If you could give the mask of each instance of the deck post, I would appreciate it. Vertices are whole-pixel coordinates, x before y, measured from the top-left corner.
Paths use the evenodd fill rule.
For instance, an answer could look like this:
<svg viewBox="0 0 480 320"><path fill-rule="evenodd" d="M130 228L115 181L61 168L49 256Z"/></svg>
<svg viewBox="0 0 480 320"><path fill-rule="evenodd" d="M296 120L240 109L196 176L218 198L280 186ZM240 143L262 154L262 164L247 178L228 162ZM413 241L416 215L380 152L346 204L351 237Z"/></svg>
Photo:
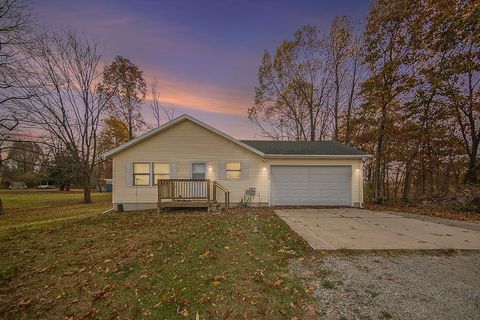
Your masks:
<svg viewBox="0 0 480 320"><path fill-rule="evenodd" d="M213 191L212 189L213 195L213 202L215 203L217 201L216 190L216 183L217 185L216 181L213 181Z"/></svg>
<svg viewBox="0 0 480 320"><path fill-rule="evenodd" d="M210 213L210 190L211 192L210 187L211 187L210 184L210 180L207 180L207 204L208 208L207 209L208 213Z"/></svg>
<svg viewBox="0 0 480 320"><path fill-rule="evenodd" d="M162 185L161 187L161 180L157 180L158 195L157 212L160 213L162 208L161 205L162 196L161 189Z"/></svg>

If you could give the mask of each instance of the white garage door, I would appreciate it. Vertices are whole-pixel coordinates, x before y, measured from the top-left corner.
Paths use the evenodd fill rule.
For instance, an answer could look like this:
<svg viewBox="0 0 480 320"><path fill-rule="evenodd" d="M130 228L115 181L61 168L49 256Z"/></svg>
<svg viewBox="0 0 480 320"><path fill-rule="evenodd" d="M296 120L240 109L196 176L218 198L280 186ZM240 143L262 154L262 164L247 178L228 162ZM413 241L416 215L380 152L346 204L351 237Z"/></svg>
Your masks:
<svg viewBox="0 0 480 320"><path fill-rule="evenodd" d="M351 206L351 166L271 166L271 205L340 205Z"/></svg>

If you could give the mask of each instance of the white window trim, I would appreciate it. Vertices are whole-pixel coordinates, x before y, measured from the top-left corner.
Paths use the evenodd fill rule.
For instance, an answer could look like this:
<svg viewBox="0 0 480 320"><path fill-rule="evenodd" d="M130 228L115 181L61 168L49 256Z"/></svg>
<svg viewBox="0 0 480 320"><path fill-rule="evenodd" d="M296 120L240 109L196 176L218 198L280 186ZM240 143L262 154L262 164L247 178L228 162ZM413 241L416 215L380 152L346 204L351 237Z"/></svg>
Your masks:
<svg viewBox="0 0 480 320"><path fill-rule="evenodd" d="M151 174L152 170L152 163L148 161L134 161L136 162L132 162L132 186L137 187L148 187L152 186L152 178ZM148 172L149 178L149 184L147 185L137 185L135 180L135 176L138 175L147 175L147 173L135 173L135 164L148 164L149 166L149 174Z"/></svg>
<svg viewBox="0 0 480 320"><path fill-rule="evenodd" d="M200 161L191 161L190 164L190 179L193 179L193 164L203 164L205 168L205 173L204 171L205 177L205 179L208 179L208 165L207 161L203 160L198 160Z"/></svg>
<svg viewBox="0 0 480 320"><path fill-rule="evenodd" d="M170 162L164 161L153 161L151 162L150 163L150 170L151 182L151 186L157 186L154 179L155 174L154 171L154 165L157 164L167 164L168 166L168 174L171 179L170 164Z"/></svg>
<svg viewBox="0 0 480 320"><path fill-rule="evenodd" d="M224 177L225 175L225 180L234 180L232 181L242 180L243 170L243 165L242 161L225 161L225 166L224 171L225 169ZM240 165L240 170L229 170L227 169L228 165L228 163L239 163ZM234 178L228 177L228 171L231 171L240 172L240 176L238 178Z"/></svg>

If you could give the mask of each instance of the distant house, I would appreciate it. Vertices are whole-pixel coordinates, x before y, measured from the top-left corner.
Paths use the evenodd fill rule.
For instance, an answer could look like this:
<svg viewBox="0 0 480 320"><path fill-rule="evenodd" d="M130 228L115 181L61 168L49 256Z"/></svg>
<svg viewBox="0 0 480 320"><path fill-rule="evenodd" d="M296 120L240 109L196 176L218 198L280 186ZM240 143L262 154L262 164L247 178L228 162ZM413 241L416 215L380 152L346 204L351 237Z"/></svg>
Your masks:
<svg viewBox="0 0 480 320"><path fill-rule="evenodd" d="M309 205L342 206L363 207L363 189L362 160L369 156L363 152L334 141L315 142L238 140L188 115L183 115L136 138L106 153L113 158L113 204L115 209L134 210L156 208L160 198L166 206L174 200L182 206L188 206L189 200L201 199L225 205L224 189L229 192L229 202L233 206L243 201L256 206L286 206ZM157 186L160 179L161 188Z"/></svg>

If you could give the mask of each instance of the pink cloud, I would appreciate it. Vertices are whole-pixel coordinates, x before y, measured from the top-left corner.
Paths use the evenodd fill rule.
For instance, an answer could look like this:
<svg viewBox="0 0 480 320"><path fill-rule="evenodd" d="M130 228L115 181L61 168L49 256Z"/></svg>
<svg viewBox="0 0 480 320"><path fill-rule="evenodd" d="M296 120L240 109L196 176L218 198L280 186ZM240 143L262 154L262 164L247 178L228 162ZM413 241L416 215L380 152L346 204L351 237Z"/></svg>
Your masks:
<svg viewBox="0 0 480 320"><path fill-rule="evenodd" d="M82 32L86 32L99 41L101 47L112 55L121 54L129 58L142 69L150 85L153 78L158 79L161 103L181 107L218 113L245 116L253 100L253 87L247 90L239 86L217 82L205 82L188 78L188 74L175 71L169 64L168 60L159 60L157 64L152 57L162 54L180 53L188 53L199 58L198 63L202 63L201 57L214 57L213 61L238 67L258 63L257 58L253 62L251 57L237 52L207 45L196 39L189 28L175 23L167 23L158 20L150 21L143 19L139 14L128 12L123 12L100 6L95 9L88 9L78 10L76 5L70 4L66 7L52 6L45 10L40 7L39 11L46 21L52 20L70 25ZM147 59L142 55L146 50L151 54ZM114 56L109 56L104 63L109 63ZM138 49L139 56L134 55ZM225 72L225 78L230 75Z"/></svg>
<svg viewBox="0 0 480 320"><path fill-rule="evenodd" d="M150 85L155 77L158 82L158 89L160 93L160 102L164 104L201 110L218 113L246 116L248 107L250 107L253 98L251 97L252 93L233 88L227 88L223 86L217 86L210 84L202 84L197 82L193 82L187 79L181 79L176 76L162 72L162 77L156 77L150 74L145 77ZM150 91L147 96L147 100L151 100Z"/></svg>

